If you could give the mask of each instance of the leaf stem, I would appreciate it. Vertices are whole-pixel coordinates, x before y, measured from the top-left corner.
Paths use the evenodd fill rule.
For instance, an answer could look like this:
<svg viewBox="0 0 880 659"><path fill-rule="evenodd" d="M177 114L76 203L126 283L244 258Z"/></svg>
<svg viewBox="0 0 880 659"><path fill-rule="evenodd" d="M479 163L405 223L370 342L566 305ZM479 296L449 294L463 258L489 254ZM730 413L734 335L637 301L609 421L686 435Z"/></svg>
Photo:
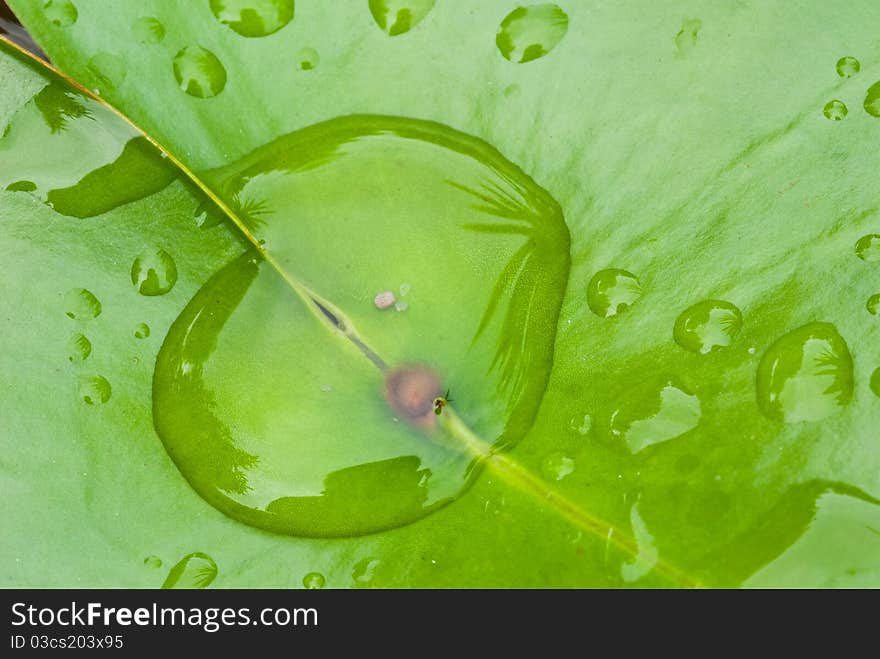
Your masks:
<svg viewBox="0 0 880 659"><path fill-rule="evenodd" d="M632 556L639 556L639 547L632 537L604 520L586 511L516 462L511 456L497 452L486 442L474 433L447 404L440 416L443 427L476 459L480 461L496 475L514 488L530 495L540 503L552 509L563 518L580 529L608 541ZM656 570L672 581L686 587L701 587L700 583L676 567L659 559L656 565Z"/></svg>

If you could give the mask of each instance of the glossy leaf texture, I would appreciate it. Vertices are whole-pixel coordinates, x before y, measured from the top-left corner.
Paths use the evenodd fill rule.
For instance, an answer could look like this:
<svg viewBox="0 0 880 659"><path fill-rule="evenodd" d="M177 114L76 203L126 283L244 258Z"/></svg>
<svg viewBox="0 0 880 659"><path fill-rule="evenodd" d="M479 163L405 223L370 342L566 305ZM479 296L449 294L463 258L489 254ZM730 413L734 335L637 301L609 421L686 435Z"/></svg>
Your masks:
<svg viewBox="0 0 880 659"><path fill-rule="evenodd" d="M15 521L27 535L58 538L35 554L10 546L11 583L127 585L161 582L144 572L143 556L158 554L169 564L200 551L216 561L216 585L300 586L305 574L320 573L328 586L541 586L668 585L661 562L703 585L878 585L880 452L875 430L880 403L868 384L879 358L873 345L876 318L864 308L879 287L869 242L880 226L873 180L877 120L871 92L879 75L873 3L809 7L681 4L678 11L644 2L635 21L624 8L561 3L522 10L506 2L490 2L463 13L449 3L387 3L354 3L341 7L300 2L288 24L240 31L204 3L79 4L75 21L59 20L36 3L12 2L13 7L57 66L120 108L217 193L242 225L198 229L191 216L204 203L180 177L149 166L115 197L104 186L113 164L135 162L142 145L130 131L102 148L90 164L40 180L15 175L13 200L31 203L33 216L4 201L3 214L44 230L17 230L8 304L29 310L7 324L17 340L14 425L4 474L21 494ZM344 382L381 384L351 333L327 333L327 323L344 318L381 360L460 364L443 373L459 411L491 442L503 434L510 394L478 392L477 379L506 337L503 320L525 289L546 301L565 291L554 339L552 309L538 314L535 365L553 363L546 392L525 397L539 407L507 452L579 508L612 524L608 534L588 533L487 468L455 502L396 529L358 538L313 539L265 533L224 516L196 495L169 460L152 425L150 385L159 350L232 263L254 271L239 305L228 285L218 307L237 306L215 339L204 333L196 342L213 348L213 403L236 433L287 432L278 423L310 424L316 399L336 397L333 421L368 438L372 431L393 442L360 396L325 380L342 353L364 368ZM133 394L109 367L86 374L65 406L43 344L30 330L72 289L91 291L101 303L101 314L82 322L62 315L52 322L102 323L123 312L132 329L145 322L154 341ZM75 222L106 222L99 236L125 235L137 226L115 216L178 193L179 244L145 234L120 257L120 290L154 304L155 317L139 317L87 280L62 285L28 267L70 274L60 260L95 250L89 225L59 225L43 200L79 184L89 195L58 195L106 211ZM63 431L67 464L92 463L65 481L67 499L86 501L73 516L36 484L55 471L45 458ZM139 296L128 277L134 261L168 264L159 249L175 260L178 281L165 296ZM523 212L533 195L550 199L529 226L567 226L572 270L529 275L528 263L558 264L566 231L528 231L529 222L492 220ZM3 111L43 131L34 140L57 139L28 93ZM314 351L301 373L283 372L312 326L334 350ZM409 285L406 311L376 311L371 297ZM473 139L499 156L467 158L448 144ZM242 226L274 263L243 257ZM163 26L163 38L131 38L146 16ZM477 343L472 338L500 289L502 303ZM86 352L64 329L62 359ZM95 313L91 299L76 291L72 299L81 316ZM85 546L102 559L102 573L74 554ZM8 87L37 87L19 65ZM98 357L100 341L79 328L93 347L76 369ZM28 411L37 397L53 407L38 420ZM18 282L34 279L51 291L24 293ZM120 478L134 463L142 488ZM124 423L114 408L122 396L131 403ZM347 466L329 455L321 476ZM75 525L78 542L49 531ZM309 292L293 296L280 271ZM308 492L332 490L330 481L310 483ZM833 99L850 111L824 111ZM838 71L845 55L861 62ZM339 455L355 459L343 437ZM60 113L72 125L91 119ZM121 324L104 335L122 341ZM633 550L618 552L617 535Z"/></svg>

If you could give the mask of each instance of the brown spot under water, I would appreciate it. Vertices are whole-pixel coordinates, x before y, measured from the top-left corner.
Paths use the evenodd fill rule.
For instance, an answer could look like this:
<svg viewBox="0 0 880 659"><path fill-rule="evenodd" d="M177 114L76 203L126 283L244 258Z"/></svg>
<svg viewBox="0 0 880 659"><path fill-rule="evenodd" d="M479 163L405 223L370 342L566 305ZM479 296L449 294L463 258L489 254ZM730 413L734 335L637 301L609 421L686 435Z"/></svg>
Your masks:
<svg viewBox="0 0 880 659"><path fill-rule="evenodd" d="M436 423L437 417L434 412L434 401L442 395L442 384L439 376L431 368L421 365L407 365L388 370L385 378L384 393L387 402L398 417L411 424L423 428L432 428Z"/></svg>

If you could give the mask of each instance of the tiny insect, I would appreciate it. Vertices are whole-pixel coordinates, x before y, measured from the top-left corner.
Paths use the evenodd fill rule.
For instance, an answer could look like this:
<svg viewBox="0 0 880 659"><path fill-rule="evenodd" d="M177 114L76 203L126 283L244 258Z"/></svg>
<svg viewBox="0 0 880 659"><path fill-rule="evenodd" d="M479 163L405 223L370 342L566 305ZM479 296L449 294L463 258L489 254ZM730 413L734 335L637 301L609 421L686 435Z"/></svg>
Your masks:
<svg viewBox="0 0 880 659"><path fill-rule="evenodd" d="M450 391L447 389L444 396L439 396L433 400L434 412L435 415L440 415L443 408L454 400L450 395Z"/></svg>

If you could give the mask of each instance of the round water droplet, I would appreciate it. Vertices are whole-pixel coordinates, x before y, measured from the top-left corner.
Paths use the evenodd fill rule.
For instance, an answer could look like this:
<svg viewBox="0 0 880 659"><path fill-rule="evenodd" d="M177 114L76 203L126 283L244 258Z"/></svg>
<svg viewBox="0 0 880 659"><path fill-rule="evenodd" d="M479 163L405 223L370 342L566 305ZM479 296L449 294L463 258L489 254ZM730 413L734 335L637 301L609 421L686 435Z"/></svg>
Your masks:
<svg viewBox="0 0 880 659"><path fill-rule="evenodd" d="M150 335L150 330L149 326L145 323L139 323L135 329L134 334L135 338L142 339L148 338Z"/></svg>
<svg viewBox="0 0 880 659"><path fill-rule="evenodd" d="M216 226L220 223L223 218L223 212L217 207L215 203L208 199L204 199L196 208L194 212L194 216L196 224L199 228L206 229Z"/></svg>
<svg viewBox="0 0 880 659"><path fill-rule="evenodd" d="M559 452L555 452L547 456L542 463L542 471L545 477L551 480L560 481L574 471L574 460L564 454Z"/></svg>
<svg viewBox="0 0 880 659"><path fill-rule="evenodd" d="M20 180L9 184L6 188L6 191L13 192L34 192L37 188L36 184L30 181L26 180Z"/></svg>
<svg viewBox="0 0 880 659"><path fill-rule="evenodd" d="M408 310L409 306L407 302L401 300L394 303L394 306L397 312L404 312Z"/></svg>
<svg viewBox="0 0 880 659"><path fill-rule="evenodd" d="M156 361L153 414L157 432L184 477L209 503L239 521L278 533L324 537L360 535L409 524L453 500L472 482L473 458L451 425L458 418L487 442L517 442L528 423L508 423L511 408L521 418L531 418L544 389L535 367L552 354L551 332L529 333L527 358L522 324L555 326L548 311L558 307L568 267L568 234L557 204L527 176L483 142L439 125L404 118L344 117L288 135L209 175L211 186L253 209L266 209L258 236L274 246L273 257L295 266L296 275L331 293L327 309L301 299L254 250L218 271L191 300L168 331ZM413 360L439 373L439 383L418 413L401 416L383 396L386 376ZM372 303L375 293L410 281L421 302L402 314L377 313ZM353 218L372 229L362 237L377 243L368 251L363 240L336 241L342 246L327 258L317 256L318 234L340 236ZM434 414L433 401L450 388L452 414ZM516 208L519 221L487 217L484 204L500 213ZM452 256L436 253L440 239L464 247ZM356 338L339 344L339 326L358 328ZM498 305L495 276L512 281ZM391 242L407 246L407 260L393 259ZM321 436L321 452L314 452L314 437ZM333 393L320 390L324 382L333 382ZM302 233L303 217L315 218ZM260 317L260 331L254 332L253 317ZM526 246L519 240L526 229L530 237ZM348 249L365 253L358 261ZM490 368L500 358L505 368ZM434 336L428 349L424 336Z"/></svg>
<svg viewBox="0 0 880 659"><path fill-rule="evenodd" d="M81 379L80 383L79 392L80 396L85 403L91 405L98 405L106 403L110 399L112 391L110 383L102 376L98 375Z"/></svg>
<svg viewBox="0 0 880 659"><path fill-rule="evenodd" d="M681 27L674 39L675 48L679 56L683 56L688 54L696 47L702 23L699 19L689 19L685 18L682 23Z"/></svg>
<svg viewBox="0 0 880 659"><path fill-rule="evenodd" d="M81 362L88 358L92 350L92 345L88 338L82 334L79 333L72 336L68 343L68 359L72 362Z"/></svg>
<svg viewBox="0 0 880 659"><path fill-rule="evenodd" d="M369 0L369 9L377 25L390 36L395 36L406 33L425 18L435 5L435 0Z"/></svg>
<svg viewBox="0 0 880 659"><path fill-rule="evenodd" d="M177 280L177 272L176 265L172 257L164 249L150 249L143 252L134 260L131 269L131 280L141 295L154 296L166 294L172 289Z"/></svg>
<svg viewBox="0 0 880 659"><path fill-rule="evenodd" d="M855 58L850 56L846 56L839 59L836 64L836 70L839 76L845 78L849 78L857 74L860 70L860 62Z"/></svg>
<svg viewBox="0 0 880 659"><path fill-rule="evenodd" d="M866 303L866 307L867 311L873 315L878 315L880 312L880 293L870 295Z"/></svg>
<svg viewBox="0 0 880 659"><path fill-rule="evenodd" d="M571 419L570 423L570 427L581 435L588 435L592 427L592 417L590 414L586 414L582 417L576 416Z"/></svg>
<svg viewBox="0 0 880 659"><path fill-rule="evenodd" d="M514 83L509 85L504 89L503 93L506 98L513 98L519 96L521 93L521 88L519 84Z"/></svg>
<svg viewBox="0 0 880 659"><path fill-rule="evenodd" d="M102 308L100 301L87 289L79 288L71 289L65 296L64 301L64 307L66 315L72 319L81 320L87 320L95 318L100 315Z"/></svg>
<svg viewBox="0 0 880 659"><path fill-rule="evenodd" d="M588 305L593 312L600 317L609 317L619 314L630 306L641 297L642 289L637 277L633 274L625 270L612 268L599 271L593 276L588 285L587 292Z"/></svg>
<svg viewBox="0 0 880 659"><path fill-rule="evenodd" d="M303 581L303 586L307 589L322 589L325 585L325 577L321 574L316 572L312 572L304 576Z"/></svg>
<svg viewBox="0 0 880 659"><path fill-rule="evenodd" d="M210 51L198 46L189 46L180 50L176 55L173 61L173 71L179 87L189 95L199 98L209 98L217 95L224 89L227 79L226 70L218 58Z"/></svg>
<svg viewBox="0 0 880 659"><path fill-rule="evenodd" d="M871 86L867 91L863 104L865 111L869 114L875 117L880 117L880 80Z"/></svg>
<svg viewBox="0 0 880 659"><path fill-rule="evenodd" d="M306 47L299 50L296 57L296 64L298 69L304 71L308 71L316 68L320 60L318 52L314 49L309 47Z"/></svg>
<svg viewBox="0 0 880 659"><path fill-rule="evenodd" d="M145 558L143 562L145 566L155 569L160 568L163 564L162 560L158 556L152 555Z"/></svg>
<svg viewBox="0 0 880 659"><path fill-rule="evenodd" d="M95 55L88 62L87 69L97 90L105 92L109 90L115 89L122 85L126 77L126 67L116 56L103 52Z"/></svg>
<svg viewBox="0 0 880 659"><path fill-rule="evenodd" d="M871 391L880 398L880 368L876 368L872 373L869 384Z"/></svg>
<svg viewBox="0 0 880 659"><path fill-rule="evenodd" d="M184 557L175 565L171 569L161 588L166 589L203 589L210 585L216 577L218 572L217 565L211 557L203 553L195 552Z"/></svg>
<svg viewBox="0 0 880 659"><path fill-rule="evenodd" d="M676 378L666 378L659 387L651 383L638 386L628 393L622 405L612 413L610 420L611 433L624 439L632 453L636 453L652 445L668 441L684 434L697 426L701 415L701 405L698 397Z"/></svg>
<svg viewBox="0 0 880 659"><path fill-rule="evenodd" d="M411 285L408 283L402 283L399 287L399 291L401 296L406 296L411 290Z"/></svg>
<svg viewBox="0 0 880 659"><path fill-rule="evenodd" d="M830 120L835 121L839 121L846 117L848 113L848 107L841 101L836 99L830 101L824 106L823 111L824 116Z"/></svg>
<svg viewBox="0 0 880 659"><path fill-rule="evenodd" d="M740 310L730 302L719 300L705 300L690 307L679 315L674 325L673 336L676 343L686 350L697 353L706 354L718 348L729 346L741 329L743 320Z"/></svg>
<svg viewBox="0 0 880 659"><path fill-rule="evenodd" d="M865 261L871 262L880 260L880 234L870 234L862 237L855 243L855 252L858 257Z"/></svg>
<svg viewBox="0 0 880 659"><path fill-rule="evenodd" d="M210 0L210 8L215 17L221 22L242 36L251 38L267 36L279 30L288 24L294 17L295 4L293 0Z"/></svg>
<svg viewBox="0 0 880 659"><path fill-rule="evenodd" d="M761 358L757 374L757 402L762 412L769 418L790 423L801 421L815 421L825 418L850 402L853 392L853 362L845 341L831 323L814 322L793 330L776 341Z"/></svg>
<svg viewBox="0 0 880 659"><path fill-rule="evenodd" d="M357 585L366 585L372 580L375 570L381 562L376 558L368 557L355 564L352 573L352 577Z"/></svg>
<svg viewBox="0 0 880 659"><path fill-rule="evenodd" d="M78 16L78 12L74 4L69 0L49 0L44 5L43 13L46 19L56 26L62 27L66 27L75 23Z"/></svg>
<svg viewBox="0 0 880 659"><path fill-rule="evenodd" d="M554 4L540 4L516 8L503 20L496 35L496 45L503 56L510 61L518 63L526 63L547 55L566 35L568 27L568 17L562 9Z"/></svg>
<svg viewBox="0 0 880 659"><path fill-rule="evenodd" d="M136 40L142 44L156 44L161 42L165 36L165 27L159 20L153 17L141 17L132 24L132 32Z"/></svg>

